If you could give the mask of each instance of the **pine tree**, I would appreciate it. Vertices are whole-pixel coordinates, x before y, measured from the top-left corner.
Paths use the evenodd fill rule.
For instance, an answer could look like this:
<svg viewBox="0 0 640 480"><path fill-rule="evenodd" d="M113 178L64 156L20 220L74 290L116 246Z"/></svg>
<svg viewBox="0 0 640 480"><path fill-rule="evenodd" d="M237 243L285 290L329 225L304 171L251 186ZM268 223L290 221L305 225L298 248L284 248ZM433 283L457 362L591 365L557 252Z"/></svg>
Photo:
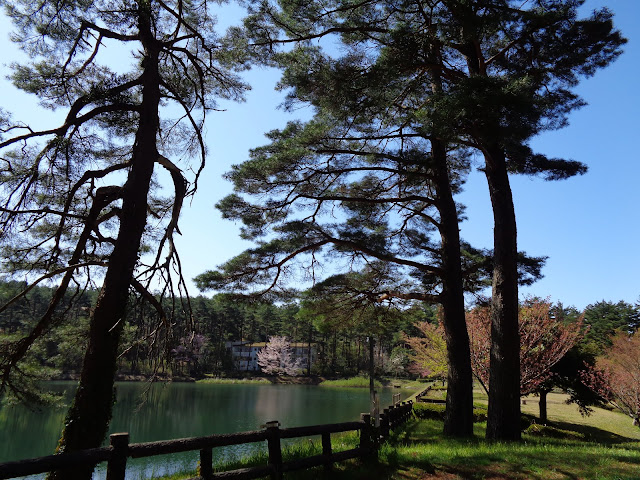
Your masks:
<svg viewBox="0 0 640 480"><path fill-rule="evenodd" d="M413 0L354 3L337 0L321 6L311 3L285 3L281 10L263 2L248 23L260 25L264 45L319 38L329 34L340 34L341 47L349 52L336 62L335 75L322 66L328 62L313 48L299 49L299 54L289 54L283 84L294 87L290 101L310 101L318 108L329 104L349 117L391 111L396 125L402 126L402 142L409 136L428 136L436 151L439 145L465 147L482 155L494 216L492 310L491 385L487 437L493 439L519 439L519 378L517 230L509 174L540 175L551 181L586 172L586 167L579 162L548 157L533 152L527 144L536 133L565 126L568 113L584 104L572 90L582 76L590 76L616 58L625 39L613 28L611 12L603 8L582 21L576 15L584 0L540 0L522 3L515 0ZM370 95L377 87L393 101L380 104L380 96ZM353 86L354 79L367 78L367 89L357 80L353 88L339 88L343 82ZM372 123L372 135L387 122ZM372 63L379 68L375 76L369 75Z"/></svg>
<svg viewBox="0 0 640 480"><path fill-rule="evenodd" d="M549 158L532 152L527 143L531 137L545 130L559 128L566 124L568 113L584 104L572 90L580 76L591 75L617 57L624 40L613 28L610 11L603 9L595 12L587 19L577 20L577 8L585 2L578 0L541 0L530 6L507 0L483 0L468 2L451 0L443 2L443 22L450 58L460 61L466 68L455 70L461 76L454 80L442 104L435 103L432 108L453 107L440 110L454 120L452 126L470 146L482 152L485 160L484 171L488 184L494 216L494 267L492 291L491 365L487 437L491 439L519 439L519 365L516 221L508 174L544 175L549 180L563 179L586 171L586 167L578 162Z"/></svg>
<svg viewBox="0 0 640 480"><path fill-rule="evenodd" d="M48 333L61 319L55 314L68 289L80 290L102 278L102 288L91 317L89 339L79 385L57 451L68 452L100 446L106 434L114 396L114 376L125 311L131 288L158 309L160 318L166 317L160 303L147 289L157 281L172 285L172 270L181 269L173 241L183 200L194 192L206 156L202 130L205 113L214 106L214 97L239 99L245 86L228 69L243 66L244 59L231 55L214 32L214 19L206 2L157 2L153 0L88 2L69 0L58 2L42 1L2 2L16 27L15 41L33 60L27 65L13 65L12 80L17 87L38 96L45 107L65 112L61 125L37 132L3 114L0 147L3 151L1 179L0 239L3 251L2 270L16 274L23 271L33 284L54 277L59 284L43 317L27 336L2 346L1 389L19 395L19 363L36 339ZM123 74L104 62L104 48L119 43L132 57L131 70ZM163 199L154 194L154 169L159 164L170 173L175 191L173 198ZM52 478L90 479L92 467L52 473ZM196 159L195 174L190 184L176 162ZM160 117L167 112L160 107L173 102L182 112L174 119ZM149 211L158 221L146 222ZM141 255L150 249L150 259Z"/></svg>
<svg viewBox="0 0 640 480"><path fill-rule="evenodd" d="M433 148L422 138L416 137L395 141L402 127L395 124L386 131L370 132L371 118L352 120L346 128L342 118L327 109L307 124L292 123L285 130L269 133L274 143L253 151L251 160L235 167L229 176L234 182L237 192L259 196L256 202L233 193L218 205L226 218L241 219L244 223L243 235L254 240L275 233L277 238L259 244L225 265L220 272L201 275L196 279L201 287L245 292L262 287L270 292L285 287L286 273L291 270L290 264L306 256L310 266L321 263L323 248L328 262L337 260L339 256L356 265L378 265L371 271L378 276L377 285L370 287L370 294L379 298L443 303L450 357L449 382L449 407L445 430L452 435L472 435L472 403L471 372L464 320L463 274L457 207L452 197L460 183L459 175L464 171L466 159L449 152L440 144ZM342 218L339 222L323 212L333 212ZM466 267L474 271L474 261L466 261ZM448 162L459 163L458 169ZM335 93L341 93L334 82ZM363 77L362 85L370 79Z"/></svg>

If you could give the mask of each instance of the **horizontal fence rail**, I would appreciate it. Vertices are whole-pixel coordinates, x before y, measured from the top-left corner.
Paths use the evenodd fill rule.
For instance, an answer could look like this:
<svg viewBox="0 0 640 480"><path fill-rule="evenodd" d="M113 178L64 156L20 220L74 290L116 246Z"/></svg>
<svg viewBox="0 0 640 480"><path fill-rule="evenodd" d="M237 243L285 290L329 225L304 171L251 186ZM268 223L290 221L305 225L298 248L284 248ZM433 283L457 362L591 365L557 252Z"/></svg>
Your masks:
<svg viewBox="0 0 640 480"><path fill-rule="evenodd" d="M0 464L0 480L78 467L92 467L101 462L107 462L107 480L125 480L127 458L140 458L200 450L199 476L188 480L234 479L241 480L268 477L278 480L287 472L321 466L330 471L333 463L355 458L367 459L376 456L379 445L388 438L390 431L407 421L412 415L413 401L390 406L380 414L380 427L374 428L371 415L362 413L360 421L299 427L281 428L278 421L268 422L263 430L161 441L133 444L129 444L129 433L117 433L110 435L110 446ZM267 441L268 464L214 473L212 465L212 448L260 442ZM283 462L281 439L292 439L320 435L323 454ZM350 431L360 431L360 442L358 448L337 452L332 451L331 434Z"/></svg>

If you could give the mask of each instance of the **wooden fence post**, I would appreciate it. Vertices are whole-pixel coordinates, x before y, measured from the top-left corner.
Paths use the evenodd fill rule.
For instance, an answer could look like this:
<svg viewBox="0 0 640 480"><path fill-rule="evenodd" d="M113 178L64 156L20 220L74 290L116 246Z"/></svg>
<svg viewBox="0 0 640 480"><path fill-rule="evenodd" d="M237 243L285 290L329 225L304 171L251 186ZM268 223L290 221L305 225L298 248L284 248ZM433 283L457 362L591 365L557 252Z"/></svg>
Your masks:
<svg viewBox="0 0 640 480"><path fill-rule="evenodd" d="M129 433L115 433L110 435L110 444L113 448L113 451L107 465L107 480L125 480L125 475L128 453L129 437Z"/></svg>
<svg viewBox="0 0 640 480"><path fill-rule="evenodd" d="M282 457L280 435L279 422L277 421L266 422L268 449L269 463L273 468L272 480L282 480Z"/></svg>
<svg viewBox="0 0 640 480"><path fill-rule="evenodd" d="M206 448L201 450L200 451L200 459L199 476L204 480L210 480L213 478L212 457L212 448Z"/></svg>
<svg viewBox="0 0 640 480"><path fill-rule="evenodd" d="M331 458L332 452L331 438L329 432L324 432L321 434L322 448L322 452L324 459L324 467L325 471L330 471L332 468L332 462Z"/></svg>
<svg viewBox="0 0 640 480"><path fill-rule="evenodd" d="M386 408L380 416L380 437L385 440L389 437L390 425L389 410Z"/></svg>
<svg viewBox="0 0 640 480"><path fill-rule="evenodd" d="M377 456L377 452L376 443L374 440L374 435L375 429L372 425L371 415L367 413L361 413L360 419L363 423L360 436L360 447L366 450L365 457L366 460L371 459L375 459Z"/></svg>

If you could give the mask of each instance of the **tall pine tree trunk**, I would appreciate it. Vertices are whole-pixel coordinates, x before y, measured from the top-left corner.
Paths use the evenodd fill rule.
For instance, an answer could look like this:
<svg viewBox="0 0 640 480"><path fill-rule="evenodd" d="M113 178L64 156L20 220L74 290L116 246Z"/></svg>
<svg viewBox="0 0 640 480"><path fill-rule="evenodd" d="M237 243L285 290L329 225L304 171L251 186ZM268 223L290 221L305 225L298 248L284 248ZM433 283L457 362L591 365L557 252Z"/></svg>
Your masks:
<svg viewBox="0 0 640 480"><path fill-rule="evenodd" d="M117 353L123 327L130 283L137 261L142 236L146 225L147 199L155 161L158 157L156 139L159 126L158 108L160 99L158 60L159 49L151 33L150 12L140 9L139 23L141 39L144 46L142 101L140 108L140 118L132 155L132 166L123 189L122 208L120 215L119 232L100 293L90 323L89 341L78 388L68 414L59 444L59 452L70 452L100 446L106 437L115 399L114 382L117 364ZM93 468L77 468L51 473L50 478L57 480L87 480L91 478Z"/></svg>
<svg viewBox="0 0 640 480"><path fill-rule="evenodd" d="M489 394L489 402L486 437L495 440L520 440L520 348L518 322L517 249L517 235L515 214L504 154L500 147L495 146L485 151L485 172L488 183L494 218L494 264L491 309L491 340Z"/></svg>
<svg viewBox="0 0 640 480"><path fill-rule="evenodd" d="M491 306L491 340L488 414L486 436L490 440L520 440L520 347L518 323L517 244L517 234L515 212L504 151L500 144L499 128L490 121L480 129L472 128L482 148L485 160L485 174L488 184L494 219L494 263ZM465 51L470 76L487 77L486 63L482 57L481 40L475 37L478 19L474 10L467 5L459 11L463 37L467 40Z"/></svg>
<svg viewBox="0 0 640 480"><path fill-rule="evenodd" d="M441 303L443 310L443 324L447 348L448 366L448 383L444 429L444 434L449 436L464 437L473 437L473 398L469 338L465 320L464 295L461 267L460 240L457 209L453 197L448 169L446 149L442 141L432 139L433 170L436 188L437 204L440 215L440 226L443 276L442 280L443 288L441 295Z"/></svg>

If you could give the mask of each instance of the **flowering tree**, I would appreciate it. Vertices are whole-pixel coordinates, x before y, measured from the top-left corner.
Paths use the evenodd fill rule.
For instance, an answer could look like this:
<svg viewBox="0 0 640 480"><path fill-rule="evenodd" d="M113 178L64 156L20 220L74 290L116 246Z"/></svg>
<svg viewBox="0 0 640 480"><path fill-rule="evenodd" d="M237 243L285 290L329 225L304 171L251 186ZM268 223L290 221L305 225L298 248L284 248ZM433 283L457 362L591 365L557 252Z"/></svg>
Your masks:
<svg viewBox="0 0 640 480"><path fill-rule="evenodd" d="M635 334L630 337L627 333L621 332L612 338L612 345L605 355L597 359L596 365L583 372L582 377L583 382L597 394L616 408L632 418L634 425L640 425L640 335Z"/></svg>
<svg viewBox="0 0 640 480"><path fill-rule="evenodd" d="M422 335L418 337L405 337L405 341L411 350L410 357L413 363L409 371L419 373L423 376L427 376L441 379L445 379L448 371L447 350L444 334L444 330L441 324L435 324L427 322L420 322L415 325Z"/></svg>
<svg viewBox="0 0 640 480"><path fill-rule="evenodd" d="M285 336L271 336L268 343L257 354L257 362L263 372L269 375L297 375L301 367L300 359L295 359L289 342Z"/></svg>
<svg viewBox="0 0 640 480"><path fill-rule="evenodd" d="M191 375L195 375L198 373L200 360L204 354L204 350L208 341L204 335L193 332L190 335L180 338L178 346L170 351L178 364L187 364Z"/></svg>
<svg viewBox="0 0 640 480"><path fill-rule="evenodd" d="M551 369L583 335L582 328L582 318L575 323L563 324L550 315L551 303L547 301L538 299L529 299L519 308L520 366L520 392L522 396L536 391L540 385L552 375ZM479 306L467 314L467 324L469 332L471 348L471 358L473 373L486 391L489 386L489 372L491 320L489 308Z"/></svg>

